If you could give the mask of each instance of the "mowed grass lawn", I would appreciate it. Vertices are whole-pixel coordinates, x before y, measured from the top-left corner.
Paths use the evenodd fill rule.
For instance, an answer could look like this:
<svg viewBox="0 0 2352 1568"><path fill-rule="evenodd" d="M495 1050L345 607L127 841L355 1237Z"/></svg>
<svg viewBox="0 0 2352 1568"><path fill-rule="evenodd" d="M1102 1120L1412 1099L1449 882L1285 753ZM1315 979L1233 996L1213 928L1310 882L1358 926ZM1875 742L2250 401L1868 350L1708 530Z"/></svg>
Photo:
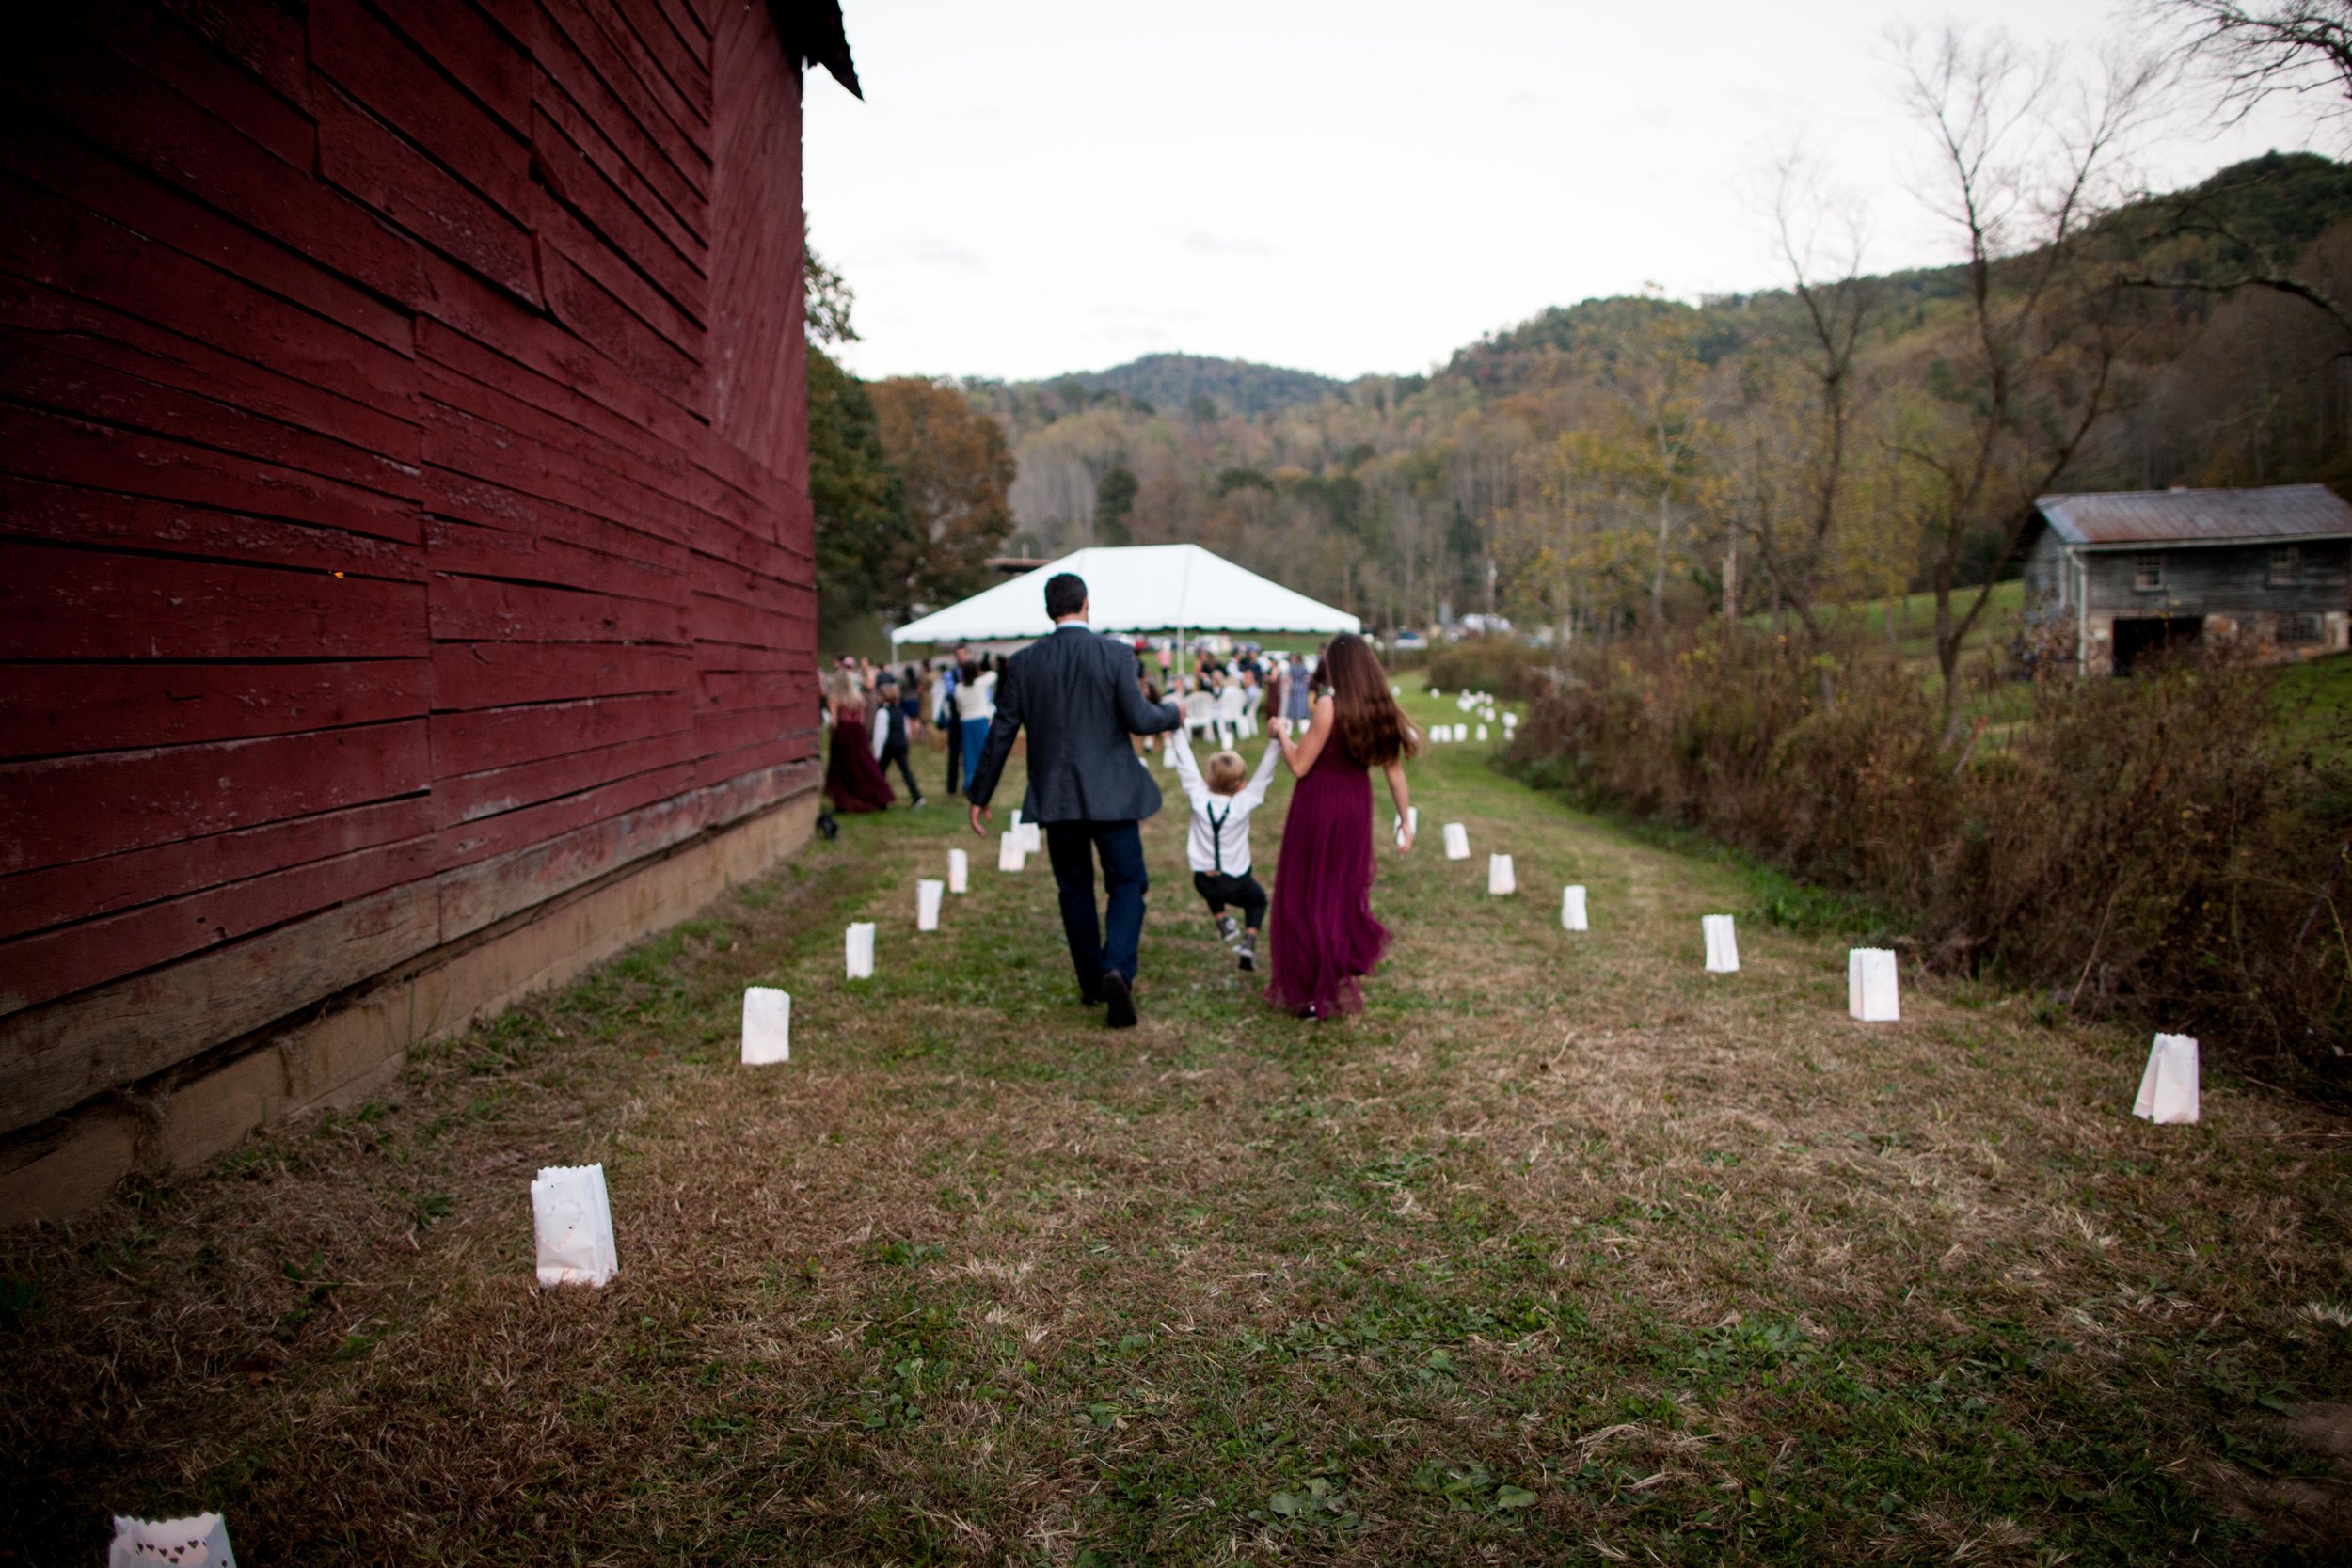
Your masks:
<svg viewBox="0 0 2352 1568"><path fill-rule="evenodd" d="M1153 821L1141 1028L1113 1035L1075 1001L1044 864L1004 876L948 803L857 821L685 927L417 1060L393 1099L265 1132L205 1171L140 1184L87 1221L0 1239L1 1544L27 1562L94 1561L105 1513L223 1508L247 1568L287 1563L2222 1562L2326 1560L2341 1549L2352 1264L2344 1123L2209 1069L2201 1126L2153 1128L2129 1117L2144 1040L2037 1022L2026 999L1907 976L1899 1025L1846 1019L1843 945L1741 920L1739 975L1701 973L1700 914L1747 911L1758 895L1735 868L1645 847L1503 780L1471 744L1414 766L1424 839L1409 859L1384 854L1375 907L1399 936L1360 1019L1315 1025L1269 1011L1213 939L1183 872L1180 809ZM528 1183L537 1165L598 1161L608 1168L623 1269L610 1289L533 1292ZM793 992L794 1061L752 1070L736 1063L739 990L754 982ZM914 931L914 885L959 841L974 847L973 884L934 936ZM878 977L843 979L842 928L880 922ZM1560 930L1559 891L1589 886L1595 929ZM1486 896L1487 851L1516 856L1519 896ZM1466 822L1474 859L1446 863L1438 828ZM1287 784L1260 819L1261 867L1271 863Z"/></svg>

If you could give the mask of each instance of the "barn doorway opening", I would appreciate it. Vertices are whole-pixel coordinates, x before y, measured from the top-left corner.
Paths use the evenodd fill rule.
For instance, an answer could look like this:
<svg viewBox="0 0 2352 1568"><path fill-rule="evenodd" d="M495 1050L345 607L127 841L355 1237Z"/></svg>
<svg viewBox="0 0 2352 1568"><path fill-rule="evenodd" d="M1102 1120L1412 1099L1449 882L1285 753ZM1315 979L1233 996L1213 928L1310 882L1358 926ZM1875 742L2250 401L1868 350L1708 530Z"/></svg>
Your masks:
<svg viewBox="0 0 2352 1568"><path fill-rule="evenodd" d="M2137 667L2169 654L2197 649L2201 640L2203 622L2201 616L2118 618L2113 625L2113 662L2116 674L2128 675Z"/></svg>

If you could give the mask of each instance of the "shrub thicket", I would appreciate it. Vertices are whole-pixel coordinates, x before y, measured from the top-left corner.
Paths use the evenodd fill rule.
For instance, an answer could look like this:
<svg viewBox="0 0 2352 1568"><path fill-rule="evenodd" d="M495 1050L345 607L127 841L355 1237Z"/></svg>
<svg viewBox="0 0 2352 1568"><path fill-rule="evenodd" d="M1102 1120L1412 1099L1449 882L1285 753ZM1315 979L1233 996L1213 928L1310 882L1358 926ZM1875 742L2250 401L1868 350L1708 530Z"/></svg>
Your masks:
<svg viewBox="0 0 2352 1568"><path fill-rule="evenodd" d="M1535 647L1509 637L1469 637L1459 641L1441 644L1430 650L1417 670L1429 686L1443 691L1477 690L1509 700L1531 700L1549 689L1554 678L1555 657L1550 650Z"/></svg>
<svg viewBox="0 0 2352 1568"><path fill-rule="evenodd" d="M1915 671L1867 646L1818 656L1764 635L1595 651L1574 657L1559 686L1537 702L1508 759L1522 775L1590 804L1699 830L1813 883L1862 895L1899 922L1917 955L1937 968L2029 985L2067 1008L2203 1032L2217 1051L2288 1063L2306 1089L2352 1090L2344 1047L2352 1020L2352 958L2343 910L2352 899L2344 776L2309 722L2282 723L2267 671L2222 664L2181 664L2127 681L2045 680L2031 687L2027 712L1999 731L1947 726Z"/></svg>

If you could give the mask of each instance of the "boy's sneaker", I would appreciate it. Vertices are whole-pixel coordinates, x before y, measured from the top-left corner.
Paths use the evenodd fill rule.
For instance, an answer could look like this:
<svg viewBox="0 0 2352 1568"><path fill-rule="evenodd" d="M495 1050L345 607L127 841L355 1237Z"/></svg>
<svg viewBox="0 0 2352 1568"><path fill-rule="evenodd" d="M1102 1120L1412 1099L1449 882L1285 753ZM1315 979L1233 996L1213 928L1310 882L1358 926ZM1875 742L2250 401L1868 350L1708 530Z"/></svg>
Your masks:
<svg viewBox="0 0 2352 1568"><path fill-rule="evenodd" d="M1242 937L1237 949L1238 969L1247 972L1254 972L1256 954L1256 938L1254 933L1247 933Z"/></svg>
<svg viewBox="0 0 2352 1568"><path fill-rule="evenodd" d="M1216 926L1221 939L1229 943L1235 942L1241 935L1240 927L1234 918L1229 914L1222 914L1216 917Z"/></svg>

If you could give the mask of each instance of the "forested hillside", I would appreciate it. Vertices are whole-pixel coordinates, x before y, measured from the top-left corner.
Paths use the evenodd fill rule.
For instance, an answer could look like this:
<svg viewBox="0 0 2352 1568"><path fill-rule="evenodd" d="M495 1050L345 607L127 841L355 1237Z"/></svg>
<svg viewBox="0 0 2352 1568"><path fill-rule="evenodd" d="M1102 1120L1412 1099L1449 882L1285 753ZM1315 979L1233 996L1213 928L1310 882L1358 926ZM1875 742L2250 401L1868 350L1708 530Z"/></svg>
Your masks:
<svg viewBox="0 0 2352 1568"><path fill-rule="evenodd" d="M1462 348L1437 376L1366 377L1346 385L1241 363L1160 355L1108 372L1030 384L965 384L1015 446L1014 548L1044 555L1095 542L1194 540L1387 626L1488 607L1575 633L1720 607L1806 617L1817 601L1979 582L2011 556L2033 489L2326 481L2351 483L2352 318L2352 167L2313 154L2274 154L2220 172L2194 188L2090 213L2007 249L1986 236L1972 265L1870 277L1817 265L1755 293L1690 304L1655 297L1599 298L1550 310Z"/></svg>

